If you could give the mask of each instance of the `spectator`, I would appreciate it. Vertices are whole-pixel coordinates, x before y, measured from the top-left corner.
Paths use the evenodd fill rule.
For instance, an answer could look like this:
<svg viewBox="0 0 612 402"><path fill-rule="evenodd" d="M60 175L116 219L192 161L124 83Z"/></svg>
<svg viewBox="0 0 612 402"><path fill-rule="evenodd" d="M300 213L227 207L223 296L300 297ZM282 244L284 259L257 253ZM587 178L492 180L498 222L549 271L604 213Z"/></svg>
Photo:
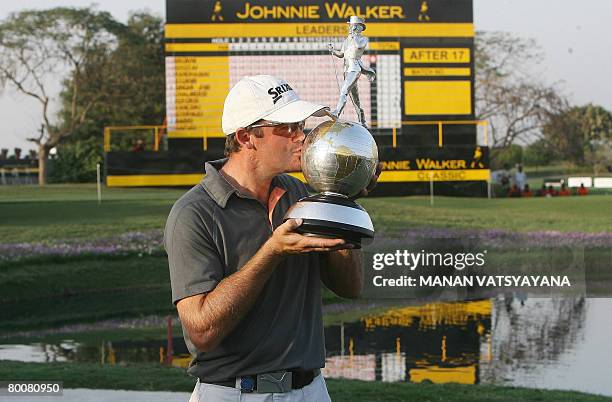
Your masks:
<svg viewBox="0 0 612 402"><path fill-rule="evenodd" d="M524 188L527 180L526 175L523 171L522 165L519 164L517 168L517 172L515 172L514 177L514 181L516 186L522 191Z"/></svg>
<svg viewBox="0 0 612 402"><path fill-rule="evenodd" d="M561 185L561 189L558 194L560 196L570 196L571 194L570 190L566 187L564 183Z"/></svg>
<svg viewBox="0 0 612 402"><path fill-rule="evenodd" d="M9 150L6 148L2 148L0 151L0 159L8 159L8 154Z"/></svg>
<svg viewBox="0 0 612 402"><path fill-rule="evenodd" d="M138 139L133 146L132 149L133 152L140 152L145 151L145 145L143 140L142 139Z"/></svg>
<svg viewBox="0 0 612 402"><path fill-rule="evenodd" d="M517 185L515 184L514 184L509 191L508 194L509 197L521 197L521 191Z"/></svg>
<svg viewBox="0 0 612 402"><path fill-rule="evenodd" d="M584 183L581 183L581 184L577 191L577 195L581 196L585 196L588 195L588 190L584 185Z"/></svg>
<svg viewBox="0 0 612 402"><path fill-rule="evenodd" d="M558 195L558 191L554 189L552 185L549 185L547 188L547 197L557 196Z"/></svg>
<svg viewBox="0 0 612 402"><path fill-rule="evenodd" d="M547 190L545 184L542 184L541 188L538 190L536 196L540 197L544 197L547 196Z"/></svg>
<svg viewBox="0 0 612 402"><path fill-rule="evenodd" d="M522 197L533 197L533 194L528 184L525 184L525 185L521 194Z"/></svg>
<svg viewBox="0 0 612 402"><path fill-rule="evenodd" d="M508 192L510 188L510 174L509 165L505 164L503 168L500 173L500 183L504 191L504 192Z"/></svg>

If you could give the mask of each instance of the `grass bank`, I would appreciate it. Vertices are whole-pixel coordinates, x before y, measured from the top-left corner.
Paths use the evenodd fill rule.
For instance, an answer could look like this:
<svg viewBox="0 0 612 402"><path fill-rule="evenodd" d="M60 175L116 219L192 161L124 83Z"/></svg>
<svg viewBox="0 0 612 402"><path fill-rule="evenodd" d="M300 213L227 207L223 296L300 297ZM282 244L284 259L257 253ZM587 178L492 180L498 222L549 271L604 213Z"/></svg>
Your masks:
<svg viewBox="0 0 612 402"><path fill-rule="evenodd" d="M99 238L135 231L162 229L172 204L186 190L166 189L103 189L104 201L98 206L94 185L50 185L43 188L35 186L3 186L0 190L0 243L9 243ZM376 229L382 231L405 230L415 227L445 227L468 229L485 229L494 228L518 231L553 230L560 231L593 232L609 231L612 226L612 215L606 212L610 204L610 196L599 196L520 199L486 199L443 197L436 197L434 207L429 206L429 197L364 198L360 201L372 216Z"/></svg>
<svg viewBox="0 0 612 402"><path fill-rule="evenodd" d="M0 287L4 290L0 295L0 330L11 331L58 326L74 323L146 315L175 313L170 298L169 277L166 258L162 256L125 257L58 259L47 262L13 263L0 266Z"/></svg>
<svg viewBox="0 0 612 402"><path fill-rule="evenodd" d="M0 365L0 379L5 380L54 380L63 381L65 388L115 389L157 391L173 391L192 392L194 382L182 369L166 368L157 365L131 364L124 366L102 366L98 364L76 363L25 363L2 361ZM574 400L599 402L612 400L611 398L570 391L554 391L482 385L387 383L368 382L352 380L339 380L327 379L330 395L335 402L370 401L383 401L387 402L413 400L436 401L547 401Z"/></svg>
<svg viewBox="0 0 612 402"><path fill-rule="evenodd" d="M94 257L58 258L43 259L0 264L0 273L0 331L19 331L78 323L152 315L177 314L171 302L170 283L166 255L139 255ZM323 296L324 304L335 303L342 300L326 290Z"/></svg>

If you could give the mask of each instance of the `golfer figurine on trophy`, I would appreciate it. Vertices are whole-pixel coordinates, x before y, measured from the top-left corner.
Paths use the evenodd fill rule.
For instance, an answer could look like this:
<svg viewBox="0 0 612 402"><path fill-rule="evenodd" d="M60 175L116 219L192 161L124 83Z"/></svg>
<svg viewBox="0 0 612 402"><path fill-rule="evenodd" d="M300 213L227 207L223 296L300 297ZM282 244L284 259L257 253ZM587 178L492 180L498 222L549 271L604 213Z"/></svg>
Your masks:
<svg viewBox="0 0 612 402"><path fill-rule="evenodd" d="M378 162L378 150L375 140L366 127L365 114L360 106L356 84L361 74L365 72L372 81L375 77L375 72L362 64L360 60L368 41L361 33L365 28L364 20L353 15L349 22L349 34L340 50L334 50L333 45L328 45L332 54L344 59L344 80L340 93L340 98L331 120L324 121L307 134L302 149L301 162L302 172L307 182L317 193L302 199L291 207L285 215L285 219L303 219L302 225L296 230L307 235L342 238L360 248L363 241L373 239L375 232L370 216L355 200L371 182L376 173ZM356 108L359 122L341 121L339 117L347 101L349 93Z"/></svg>
<svg viewBox="0 0 612 402"><path fill-rule="evenodd" d="M344 59L344 80L340 92L340 96L336 108L331 112L334 116L339 118L350 94L360 122L365 128L365 114L360 104L358 91L357 82L362 73L367 75L371 82L375 81L376 74L374 70L363 65L361 58L368 44L368 38L361 34L366 28L363 18L355 16L351 16L348 22L349 26L349 33L347 37L344 41L340 50L336 50L331 42L328 46L329 50L336 57Z"/></svg>

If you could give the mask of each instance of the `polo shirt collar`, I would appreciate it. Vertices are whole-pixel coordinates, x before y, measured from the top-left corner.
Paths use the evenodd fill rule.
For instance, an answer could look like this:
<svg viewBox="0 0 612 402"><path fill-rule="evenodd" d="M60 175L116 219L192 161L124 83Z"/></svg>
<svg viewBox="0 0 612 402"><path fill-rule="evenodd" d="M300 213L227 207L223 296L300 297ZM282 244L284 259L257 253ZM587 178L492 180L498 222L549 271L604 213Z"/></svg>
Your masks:
<svg viewBox="0 0 612 402"><path fill-rule="evenodd" d="M228 158L223 158L218 160L210 161L205 163L205 176L200 183L211 197L221 208L225 208L228 201L232 194L245 198L252 198L243 195L230 183L226 179L219 171L223 166L227 162ZM287 190L278 177L273 178L270 188L270 191L277 187Z"/></svg>
<svg viewBox="0 0 612 402"><path fill-rule="evenodd" d="M219 171L227 161L227 157L222 159L216 160L205 163L205 177L202 179L201 184L214 201L221 207L225 208L227 201L231 195L238 190L233 186L223 177Z"/></svg>

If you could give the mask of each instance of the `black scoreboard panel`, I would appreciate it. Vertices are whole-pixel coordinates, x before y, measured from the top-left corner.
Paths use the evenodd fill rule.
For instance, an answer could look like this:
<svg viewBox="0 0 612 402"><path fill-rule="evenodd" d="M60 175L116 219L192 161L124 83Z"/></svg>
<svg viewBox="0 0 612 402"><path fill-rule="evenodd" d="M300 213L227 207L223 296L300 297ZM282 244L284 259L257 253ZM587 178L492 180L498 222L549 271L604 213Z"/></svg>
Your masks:
<svg viewBox="0 0 612 402"><path fill-rule="evenodd" d="M327 49L328 42L340 46L347 33L348 20L353 14L365 18L367 27L364 33L371 43L361 61L377 70L377 79L371 84L364 76L359 80L358 87L367 122L379 145L380 159L387 162L408 161L408 156L437 157L440 164L426 169L414 164L408 170L392 168L407 165L389 163L380 180L383 189L401 188L400 193L409 193L409 187L397 184L423 181L423 175L415 175L413 171L462 170L454 175L428 175L436 181L487 181L489 176L487 152L482 152L479 164L472 168L468 160L476 151L476 126L470 122L474 119L474 31L471 0L451 0L303 1L252 1L166 0L166 95L169 153L203 153L222 146L224 137L221 128L223 101L230 88L244 75L271 74L286 79L303 99L334 107L338 99L342 76L342 60L331 56ZM451 169L445 160L452 160L459 155L468 155L465 169ZM343 119L358 120L350 101L344 109ZM308 129L318 123L317 119L309 119Z"/></svg>

